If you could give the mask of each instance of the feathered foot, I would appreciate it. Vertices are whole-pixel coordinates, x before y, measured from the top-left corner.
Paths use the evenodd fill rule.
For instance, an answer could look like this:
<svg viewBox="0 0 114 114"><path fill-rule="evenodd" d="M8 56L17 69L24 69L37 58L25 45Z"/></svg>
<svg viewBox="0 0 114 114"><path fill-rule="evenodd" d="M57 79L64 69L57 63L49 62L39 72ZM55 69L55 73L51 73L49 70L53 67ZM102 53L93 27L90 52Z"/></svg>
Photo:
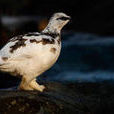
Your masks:
<svg viewBox="0 0 114 114"><path fill-rule="evenodd" d="M36 79L33 79L33 80L29 82L24 78L22 78L22 81L18 89L23 90L37 90L41 92L44 92L42 91L46 88L45 87L44 85L39 85L36 81Z"/></svg>

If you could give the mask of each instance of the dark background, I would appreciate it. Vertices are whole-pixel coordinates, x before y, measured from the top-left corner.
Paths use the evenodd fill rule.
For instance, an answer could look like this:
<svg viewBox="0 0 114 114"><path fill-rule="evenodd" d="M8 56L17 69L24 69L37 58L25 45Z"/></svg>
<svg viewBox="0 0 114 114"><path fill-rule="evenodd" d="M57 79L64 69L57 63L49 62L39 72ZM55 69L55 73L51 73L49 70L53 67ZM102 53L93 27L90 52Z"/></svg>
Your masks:
<svg viewBox="0 0 114 114"><path fill-rule="evenodd" d="M64 28L64 31L72 31L76 33L86 33L101 36L102 39L107 37L108 40L109 36L113 38L114 34L114 1L112 0L60 0L56 1L52 0L46 0L48 1L42 0L0 0L0 48L2 48L5 43L12 37L16 35L27 33L27 32L40 31L45 27L48 22L49 17L54 13L57 12L63 12L71 16L72 18L71 22ZM77 53L83 52L81 58L82 56L81 62L86 62L84 63L93 65L96 69L100 67L100 69L108 70L110 69L113 71L114 62L112 57L114 56L113 53L114 46L112 44L111 47L101 47L98 49L98 47L92 48L88 53L88 47L79 47L75 45L75 47L79 52ZM1 74L0 86L1 88L7 86L15 85L15 82L12 85L12 81L10 82L9 77L5 74ZM103 60L101 56L105 56L105 53L109 53L109 49L110 51L110 55L112 56L107 59L111 60L109 59L111 58L112 64L111 65L105 62L107 58L107 57ZM19 21L13 22L12 24L4 23L7 22L3 20L7 19L9 21L13 17L17 20L21 20ZM6 86L4 84L5 80L9 81ZM13 77L10 78L12 80L18 80ZM70 47L69 50L70 53L72 49L74 48ZM75 55L71 56L75 59ZM96 62L99 61L100 65ZM99 50L103 50L102 53ZM61 58L60 61L62 61ZM96 51L97 48L98 50ZM66 60L68 59L69 57Z"/></svg>
<svg viewBox="0 0 114 114"><path fill-rule="evenodd" d="M46 0L19 0L21 1L13 0L0 0L0 13L1 15L16 16L28 15L35 16L44 16L49 18L53 13L58 12L64 12L72 17L72 22L70 26L66 28L72 29L79 32L85 32L94 33L102 35L113 35L114 33L113 31L114 27L114 1L112 0L72 0L68 1L64 0L57 0L59 1L50 0L44 1Z"/></svg>

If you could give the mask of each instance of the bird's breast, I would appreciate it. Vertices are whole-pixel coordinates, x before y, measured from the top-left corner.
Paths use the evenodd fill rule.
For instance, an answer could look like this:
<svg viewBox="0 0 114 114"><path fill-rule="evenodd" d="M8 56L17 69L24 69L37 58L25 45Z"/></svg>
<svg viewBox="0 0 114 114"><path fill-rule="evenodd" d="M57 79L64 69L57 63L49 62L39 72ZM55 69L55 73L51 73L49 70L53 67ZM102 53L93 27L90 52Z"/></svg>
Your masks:
<svg viewBox="0 0 114 114"><path fill-rule="evenodd" d="M41 53L37 55L37 61L39 65L39 61L40 59L40 63L42 67L47 69L51 67L57 60L60 54L61 48L61 46L53 45L49 45L51 46L48 46L44 48L43 47Z"/></svg>

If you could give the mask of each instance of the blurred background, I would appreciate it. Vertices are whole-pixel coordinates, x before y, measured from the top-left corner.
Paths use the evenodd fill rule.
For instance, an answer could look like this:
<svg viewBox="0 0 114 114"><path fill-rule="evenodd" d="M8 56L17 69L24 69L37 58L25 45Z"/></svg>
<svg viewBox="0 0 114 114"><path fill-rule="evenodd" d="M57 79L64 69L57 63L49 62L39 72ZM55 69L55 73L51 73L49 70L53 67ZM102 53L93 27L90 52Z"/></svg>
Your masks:
<svg viewBox="0 0 114 114"><path fill-rule="evenodd" d="M37 79L42 82L49 81L72 82L97 82L106 81L113 82L114 78L114 6L114 0L69 0L71 1L66 0L58 1L50 0L44 1L46 0L0 0L0 47L1 49L4 45L11 37L29 32L34 32L38 31L39 32L43 30L47 24L50 17L53 13L58 12L63 12L72 17L71 22L65 26L62 32L62 51L57 63L40 77ZM15 77L12 77L8 74L0 73L0 88L8 88L14 86L16 86L19 82L21 80Z"/></svg>

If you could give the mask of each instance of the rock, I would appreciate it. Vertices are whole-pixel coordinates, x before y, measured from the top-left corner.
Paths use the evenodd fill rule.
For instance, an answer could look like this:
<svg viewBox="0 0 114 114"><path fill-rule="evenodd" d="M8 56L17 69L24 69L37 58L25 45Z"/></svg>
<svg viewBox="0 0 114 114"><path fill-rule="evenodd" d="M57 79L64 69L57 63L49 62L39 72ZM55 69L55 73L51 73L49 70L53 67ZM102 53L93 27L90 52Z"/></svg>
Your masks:
<svg viewBox="0 0 114 114"><path fill-rule="evenodd" d="M50 82L45 84L47 89L42 93L41 93L37 91L27 91L9 90L5 91L1 90L0 93L0 114L103 114L114 114L114 107L113 109L114 103L114 85L103 83L86 83L68 84L64 84L52 82Z"/></svg>

